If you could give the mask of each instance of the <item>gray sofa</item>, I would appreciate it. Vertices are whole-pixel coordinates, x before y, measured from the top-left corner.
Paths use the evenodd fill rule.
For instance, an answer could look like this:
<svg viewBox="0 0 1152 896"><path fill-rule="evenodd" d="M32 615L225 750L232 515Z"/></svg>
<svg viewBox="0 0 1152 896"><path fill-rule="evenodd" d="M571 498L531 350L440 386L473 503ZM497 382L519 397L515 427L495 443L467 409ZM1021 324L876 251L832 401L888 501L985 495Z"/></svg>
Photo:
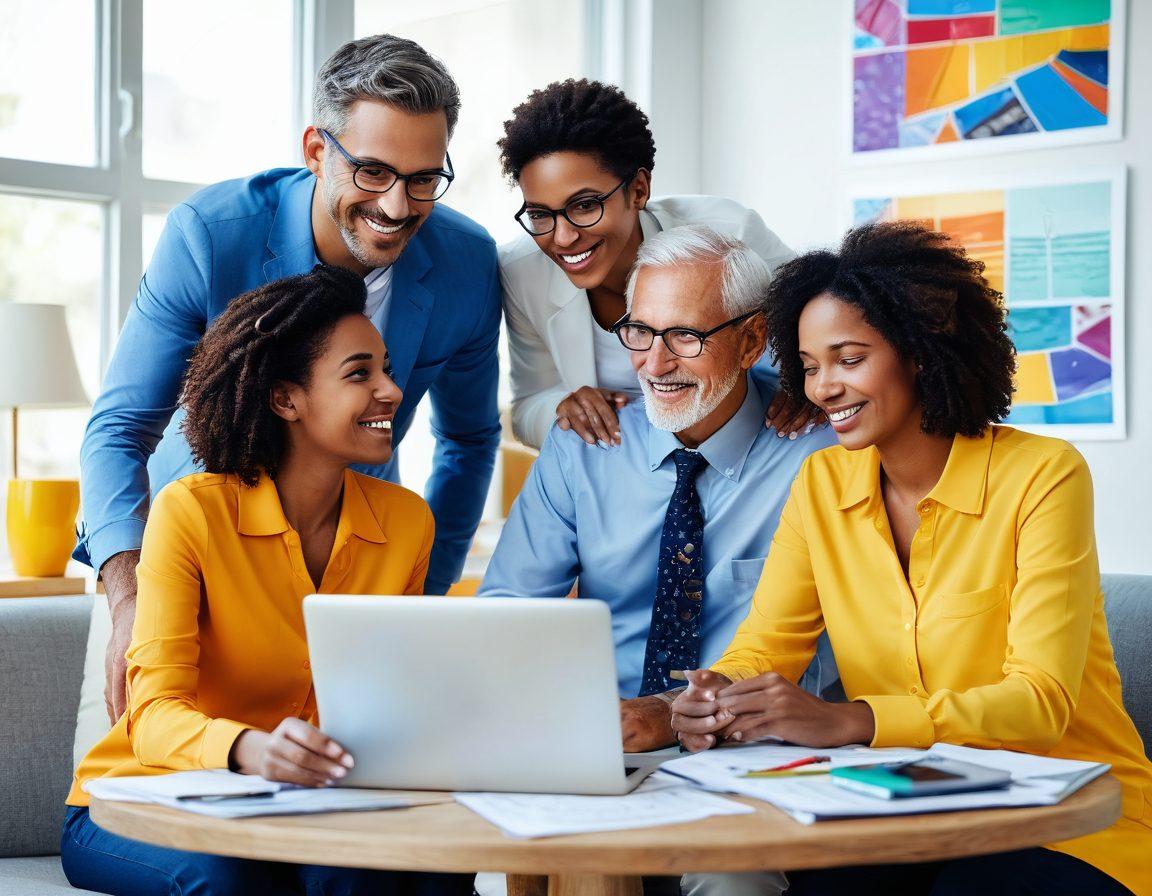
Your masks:
<svg viewBox="0 0 1152 896"><path fill-rule="evenodd" d="M0 896L44 896L83 892L71 889L61 870L58 855L64 800L71 780L73 740L82 681L92 598L86 597L0 600ZM1152 628L1152 576L1105 575L1106 611L1127 707L1143 737L1146 750L1152 749L1152 653L1147 632Z"/></svg>

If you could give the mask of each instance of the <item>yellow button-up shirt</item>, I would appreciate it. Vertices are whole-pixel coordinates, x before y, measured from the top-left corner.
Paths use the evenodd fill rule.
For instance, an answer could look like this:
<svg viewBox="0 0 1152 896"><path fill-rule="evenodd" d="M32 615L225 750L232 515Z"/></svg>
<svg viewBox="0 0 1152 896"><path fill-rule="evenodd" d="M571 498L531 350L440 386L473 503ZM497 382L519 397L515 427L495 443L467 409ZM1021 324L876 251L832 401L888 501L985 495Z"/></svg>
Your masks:
<svg viewBox="0 0 1152 896"><path fill-rule="evenodd" d="M1083 457L1066 442L993 426L980 438L955 437L941 480L919 504L920 524L912 540L907 577L898 558L881 492L879 455L874 448L850 452L838 446L810 455L794 483L749 612L715 670L737 681L773 670L795 682L810 662L818 635L826 626L848 698L869 703L875 716L874 746L926 746L942 742L1109 763L1123 790L1123 817L1108 830L1049 846L1093 864L1138 893L1152 893L1152 769L1134 725L1122 705L1120 684L1105 620L1094 533L1091 477Z"/></svg>
<svg viewBox="0 0 1152 896"><path fill-rule="evenodd" d="M270 731L286 717L295 716L316 723L317 716L301 602L308 593L422 594L434 533L433 515L421 497L398 486L346 470L337 533L322 583L313 583L304 560L300 539L285 517L274 481L265 476L252 488L242 486L234 476L195 474L169 484L159 493L150 512L138 568L138 593L132 644L127 654L128 710L79 765L67 803L78 807L89 804L81 785L96 777L158 774L176 770L225 768L233 742L247 728Z"/></svg>

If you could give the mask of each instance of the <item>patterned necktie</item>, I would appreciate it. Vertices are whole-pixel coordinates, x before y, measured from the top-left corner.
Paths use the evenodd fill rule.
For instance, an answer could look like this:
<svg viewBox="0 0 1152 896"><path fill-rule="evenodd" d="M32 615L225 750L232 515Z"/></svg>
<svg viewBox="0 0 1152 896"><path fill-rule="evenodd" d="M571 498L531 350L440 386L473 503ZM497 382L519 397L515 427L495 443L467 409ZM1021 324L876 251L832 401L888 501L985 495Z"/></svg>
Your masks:
<svg viewBox="0 0 1152 896"><path fill-rule="evenodd" d="M704 583L702 555L704 518L696 485L697 476L708 462L698 452L682 448L673 452L678 477L667 511L662 531L658 563L656 591L646 651L640 696L664 692L679 685L669 678L670 670L696 669L699 663L701 613Z"/></svg>

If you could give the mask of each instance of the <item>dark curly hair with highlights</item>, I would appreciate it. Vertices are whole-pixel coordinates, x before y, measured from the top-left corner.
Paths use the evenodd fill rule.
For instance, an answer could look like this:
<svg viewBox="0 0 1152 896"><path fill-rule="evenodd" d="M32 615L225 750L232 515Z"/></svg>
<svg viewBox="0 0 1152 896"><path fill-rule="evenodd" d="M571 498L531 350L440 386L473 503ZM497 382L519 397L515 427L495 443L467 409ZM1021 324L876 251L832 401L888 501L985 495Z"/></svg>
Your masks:
<svg viewBox="0 0 1152 896"><path fill-rule="evenodd" d="M592 154L597 157L602 167L622 180L631 177L641 168L651 172L654 166L655 146L648 119L644 112L616 86L583 79L568 79L535 91L513 111L513 117L504 123L505 136L498 141L503 172L513 183L518 182L523 168L535 159L552 153L567 151Z"/></svg>
<svg viewBox="0 0 1152 896"><path fill-rule="evenodd" d="M1015 369L1015 349L1008 335L1004 299L983 277L984 266L945 236L914 222L874 223L848 231L837 252L814 250L779 267L765 299L769 346L780 367L781 387L793 398L805 402L803 363L799 357L798 322L805 305L823 292L860 309L866 322L883 336L902 358L914 360L919 367L915 388L922 411L921 429L925 434L978 436L992 423L1002 420L1010 409Z"/></svg>
<svg viewBox="0 0 1152 896"><path fill-rule="evenodd" d="M195 460L208 472L235 474L244 485L255 486L263 471L275 478L287 444L283 422L270 407L271 390L279 381L308 386L313 363L321 355L336 324L347 316L365 313L366 292L363 280L348 269L320 264L309 273L274 281L235 298L208 329L194 350L184 381L181 402L187 414L181 428Z"/></svg>

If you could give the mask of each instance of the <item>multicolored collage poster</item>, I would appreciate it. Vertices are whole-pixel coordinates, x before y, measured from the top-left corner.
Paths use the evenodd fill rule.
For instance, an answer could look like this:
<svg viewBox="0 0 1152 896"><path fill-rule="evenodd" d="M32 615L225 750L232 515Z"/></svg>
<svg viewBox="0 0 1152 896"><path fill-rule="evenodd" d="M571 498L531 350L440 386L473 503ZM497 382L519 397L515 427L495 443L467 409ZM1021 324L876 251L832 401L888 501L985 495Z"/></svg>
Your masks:
<svg viewBox="0 0 1152 896"><path fill-rule="evenodd" d="M978 147L990 151L1120 138L1123 8L1121 0L856 0L853 57L852 153L857 159L911 149L940 156L967 153Z"/></svg>
<svg viewBox="0 0 1152 896"><path fill-rule="evenodd" d="M853 224L896 219L919 220L963 243L970 255L984 262L987 279L1007 299L1011 336L1019 353L1015 400L1007 423L1069 439L1124 438L1124 260L1125 172L1121 170L1065 181L1018 181L1012 186L944 193L894 194L871 191L853 200Z"/></svg>

